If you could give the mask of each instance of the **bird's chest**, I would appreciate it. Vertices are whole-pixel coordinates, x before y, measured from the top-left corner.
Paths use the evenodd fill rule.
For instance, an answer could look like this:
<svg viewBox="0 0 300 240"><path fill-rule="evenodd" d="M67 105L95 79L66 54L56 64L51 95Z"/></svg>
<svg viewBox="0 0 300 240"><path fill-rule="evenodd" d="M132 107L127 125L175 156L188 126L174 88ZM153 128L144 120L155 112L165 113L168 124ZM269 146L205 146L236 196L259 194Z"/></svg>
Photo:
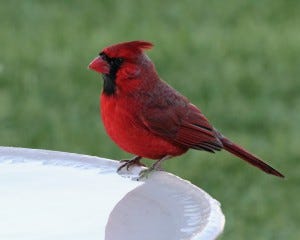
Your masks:
<svg viewBox="0 0 300 240"><path fill-rule="evenodd" d="M139 117L141 109L138 103L134 99L130 98L120 98L109 96L102 95L100 101L101 115L103 123L108 134L120 147L129 151L130 145L137 142L140 136L138 135L143 134L141 130L141 125L139 122Z"/></svg>

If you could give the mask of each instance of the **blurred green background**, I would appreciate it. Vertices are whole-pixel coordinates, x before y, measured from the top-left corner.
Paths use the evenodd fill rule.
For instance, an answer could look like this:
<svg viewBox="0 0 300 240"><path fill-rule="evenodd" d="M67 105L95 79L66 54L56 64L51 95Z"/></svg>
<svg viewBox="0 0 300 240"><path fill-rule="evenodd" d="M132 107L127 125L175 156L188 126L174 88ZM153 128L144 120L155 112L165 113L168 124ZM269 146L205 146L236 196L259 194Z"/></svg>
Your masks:
<svg viewBox="0 0 300 240"><path fill-rule="evenodd" d="M155 63L161 77L185 95L203 111L213 124L227 136L263 158L286 175L285 180L267 175L224 152L215 155L197 151L190 151L185 155L169 161L165 164L166 170L185 178L200 186L221 202L227 221L222 239L300 239L300 179L299 174L300 158L300 27L300 1L274 0L240 1L163 1L159 0L145 1L116 1L108 0L66 1L0 0L0 145L48 149L95 155L115 159L129 158L128 154L117 148L106 135L98 113L99 95L102 83L101 77L87 69L88 62L105 46L122 41L141 39L152 41L156 47L147 53Z"/></svg>

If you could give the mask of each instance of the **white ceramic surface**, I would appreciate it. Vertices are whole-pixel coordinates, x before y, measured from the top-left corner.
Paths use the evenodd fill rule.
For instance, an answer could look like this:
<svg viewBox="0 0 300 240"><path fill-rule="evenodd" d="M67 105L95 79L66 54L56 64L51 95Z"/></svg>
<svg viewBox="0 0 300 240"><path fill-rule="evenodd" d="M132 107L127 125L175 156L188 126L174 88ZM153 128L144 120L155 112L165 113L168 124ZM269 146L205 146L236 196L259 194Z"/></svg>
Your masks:
<svg viewBox="0 0 300 240"><path fill-rule="evenodd" d="M148 179L141 181L134 180L141 169L137 167L121 175L115 172L119 165L117 161L84 155L43 150L4 147L0 147L0 239L11 240L75 240L79 239L90 240L134 240L139 239L148 240L214 239L222 232L225 221L219 203L202 190L188 182L166 172L156 172L150 175Z"/></svg>

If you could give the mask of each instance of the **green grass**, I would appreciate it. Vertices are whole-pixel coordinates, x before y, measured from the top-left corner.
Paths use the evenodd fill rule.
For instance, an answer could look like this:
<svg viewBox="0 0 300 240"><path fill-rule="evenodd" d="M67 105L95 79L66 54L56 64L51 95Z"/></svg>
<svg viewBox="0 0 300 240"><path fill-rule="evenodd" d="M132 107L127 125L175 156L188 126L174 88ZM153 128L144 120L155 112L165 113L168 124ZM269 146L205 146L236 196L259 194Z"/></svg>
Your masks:
<svg viewBox="0 0 300 240"><path fill-rule="evenodd" d="M126 40L144 39L152 41L156 46L149 54L162 77L198 105L214 125L226 135L268 161L286 175L285 181L266 175L224 152L214 155L194 150L165 164L166 169L200 186L220 201L227 220L224 234L220 239L296 239L300 239L300 195L299 191L300 179L300 66L300 2L283 0L237 1L125 1L32 1L0 0L0 145L50 149L95 155L116 159L130 156L115 146L105 134L98 112L99 93L101 89L101 78L86 68L89 62L104 46Z"/></svg>

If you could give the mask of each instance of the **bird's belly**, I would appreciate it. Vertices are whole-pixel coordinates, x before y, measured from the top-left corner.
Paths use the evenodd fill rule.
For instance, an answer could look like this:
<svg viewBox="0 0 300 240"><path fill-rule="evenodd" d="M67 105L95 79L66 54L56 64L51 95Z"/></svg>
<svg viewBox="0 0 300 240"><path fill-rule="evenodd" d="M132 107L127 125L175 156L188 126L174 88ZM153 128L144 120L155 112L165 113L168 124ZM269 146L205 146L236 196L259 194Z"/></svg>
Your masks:
<svg viewBox="0 0 300 240"><path fill-rule="evenodd" d="M112 101L104 101L101 98L101 114L104 125L106 130L108 134L111 138L119 147L128 152L142 157L153 159L159 159L167 155L175 156L180 155L188 150L176 144L170 142L170 141L152 133L140 122L139 122L137 113L130 108L130 105L125 104L121 105L116 102Z"/></svg>

